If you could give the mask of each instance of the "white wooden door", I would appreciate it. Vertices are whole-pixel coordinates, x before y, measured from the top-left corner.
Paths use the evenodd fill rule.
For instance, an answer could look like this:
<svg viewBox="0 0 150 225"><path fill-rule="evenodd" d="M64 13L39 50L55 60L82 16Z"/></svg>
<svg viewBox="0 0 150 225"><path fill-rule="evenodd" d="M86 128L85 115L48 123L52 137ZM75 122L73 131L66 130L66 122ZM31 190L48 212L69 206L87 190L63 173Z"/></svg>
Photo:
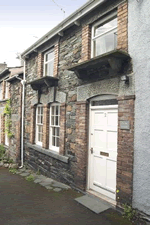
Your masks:
<svg viewBox="0 0 150 225"><path fill-rule="evenodd" d="M115 200L116 194L116 173L117 151L117 139L118 115L118 111L117 106L107 106L105 107L91 108L91 112L90 133L90 144L89 161L90 165L89 172L89 188L106 196Z"/></svg>

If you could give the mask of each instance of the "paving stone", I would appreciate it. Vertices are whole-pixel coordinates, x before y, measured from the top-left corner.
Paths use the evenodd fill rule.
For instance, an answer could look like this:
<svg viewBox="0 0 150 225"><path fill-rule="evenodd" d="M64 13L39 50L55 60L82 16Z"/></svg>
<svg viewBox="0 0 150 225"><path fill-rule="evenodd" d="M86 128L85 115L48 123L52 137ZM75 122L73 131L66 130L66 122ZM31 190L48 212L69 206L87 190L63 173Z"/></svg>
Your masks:
<svg viewBox="0 0 150 225"><path fill-rule="evenodd" d="M34 183L38 183L42 182L42 179L36 178L34 181Z"/></svg>
<svg viewBox="0 0 150 225"><path fill-rule="evenodd" d="M43 186L45 186L53 184L54 181L50 178L45 178L47 179L43 179L42 182L39 183Z"/></svg>
<svg viewBox="0 0 150 225"><path fill-rule="evenodd" d="M46 179L46 177L42 175L37 175L37 179L42 179L40 180Z"/></svg>
<svg viewBox="0 0 150 225"><path fill-rule="evenodd" d="M3 166L3 162L0 162L0 166Z"/></svg>
<svg viewBox="0 0 150 225"><path fill-rule="evenodd" d="M22 173L26 171L23 167L22 169L18 169L18 174Z"/></svg>
<svg viewBox="0 0 150 225"><path fill-rule="evenodd" d="M61 188L66 190L70 189L70 187L62 183L58 182L55 182L51 185L54 187Z"/></svg>
<svg viewBox="0 0 150 225"><path fill-rule="evenodd" d="M31 173L34 178L37 179L38 175L35 173Z"/></svg>
<svg viewBox="0 0 150 225"><path fill-rule="evenodd" d="M5 168L8 168L9 166L8 162L7 164L6 162L4 165Z"/></svg>
<svg viewBox="0 0 150 225"><path fill-rule="evenodd" d="M59 188L54 188L53 190L56 192L59 192L63 189Z"/></svg>
<svg viewBox="0 0 150 225"><path fill-rule="evenodd" d="M50 186L45 186L46 189L51 190L54 188Z"/></svg>
<svg viewBox="0 0 150 225"><path fill-rule="evenodd" d="M20 175L24 177L25 177L31 174L27 172L20 173Z"/></svg>
<svg viewBox="0 0 150 225"><path fill-rule="evenodd" d="M42 182L38 184L40 184L40 185L45 187L51 184L43 182Z"/></svg>

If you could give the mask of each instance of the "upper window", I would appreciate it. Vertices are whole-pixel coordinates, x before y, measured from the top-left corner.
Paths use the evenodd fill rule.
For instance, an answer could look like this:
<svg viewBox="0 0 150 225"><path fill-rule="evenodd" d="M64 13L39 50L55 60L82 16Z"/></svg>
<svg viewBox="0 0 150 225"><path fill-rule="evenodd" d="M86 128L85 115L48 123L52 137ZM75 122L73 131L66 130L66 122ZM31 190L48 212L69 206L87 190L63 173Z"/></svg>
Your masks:
<svg viewBox="0 0 150 225"><path fill-rule="evenodd" d="M8 97L9 89L9 84L6 80L5 83L5 99L9 98Z"/></svg>
<svg viewBox="0 0 150 225"><path fill-rule="evenodd" d="M113 50L116 48L117 44L117 18L114 18L108 22L108 21L105 23L98 23L93 26L92 33L92 57L96 57L97 56Z"/></svg>
<svg viewBox="0 0 150 225"><path fill-rule="evenodd" d="M54 50L52 50L50 51L45 53L44 58L44 75L47 76L53 76L53 72L54 62Z"/></svg>
<svg viewBox="0 0 150 225"><path fill-rule="evenodd" d="M36 109L36 144L42 146L43 136L43 109L42 105L38 105Z"/></svg>
<svg viewBox="0 0 150 225"><path fill-rule="evenodd" d="M2 100L2 81L0 84L0 100Z"/></svg>
<svg viewBox="0 0 150 225"><path fill-rule="evenodd" d="M54 151L59 152L59 144L60 122L60 105L57 103L55 103L51 105L50 110L50 140L49 142L50 144L49 148Z"/></svg>

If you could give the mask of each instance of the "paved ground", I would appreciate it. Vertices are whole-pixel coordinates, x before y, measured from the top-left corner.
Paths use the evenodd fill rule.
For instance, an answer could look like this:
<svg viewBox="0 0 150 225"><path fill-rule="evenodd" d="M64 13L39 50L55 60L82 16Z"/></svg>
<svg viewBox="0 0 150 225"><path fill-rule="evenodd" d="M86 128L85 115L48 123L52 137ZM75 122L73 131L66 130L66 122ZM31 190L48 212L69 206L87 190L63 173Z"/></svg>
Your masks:
<svg viewBox="0 0 150 225"><path fill-rule="evenodd" d="M0 168L0 225L48 225L52 224L57 225L117 225L131 225L131 223L123 219L120 214L111 209L102 213L97 215L83 206L78 203L73 199L82 195L70 189L59 187L57 185L52 189L48 189L42 186L37 183L26 181L24 177L17 174L13 174L9 172L7 168ZM62 189L58 191L54 190L56 188Z"/></svg>

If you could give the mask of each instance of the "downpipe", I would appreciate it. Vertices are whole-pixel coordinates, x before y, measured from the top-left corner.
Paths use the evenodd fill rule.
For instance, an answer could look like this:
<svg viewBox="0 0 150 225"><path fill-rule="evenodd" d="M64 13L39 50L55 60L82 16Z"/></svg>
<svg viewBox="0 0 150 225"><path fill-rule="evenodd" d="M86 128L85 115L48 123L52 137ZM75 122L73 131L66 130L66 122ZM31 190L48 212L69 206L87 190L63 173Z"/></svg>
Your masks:
<svg viewBox="0 0 150 225"><path fill-rule="evenodd" d="M21 166L19 167L20 169L23 168L24 164L24 117L25 101L25 86L26 82L25 71L25 61L23 58L24 62L24 67L23 80L21 80L22 88L22 111L21 126Z"/></svg>

